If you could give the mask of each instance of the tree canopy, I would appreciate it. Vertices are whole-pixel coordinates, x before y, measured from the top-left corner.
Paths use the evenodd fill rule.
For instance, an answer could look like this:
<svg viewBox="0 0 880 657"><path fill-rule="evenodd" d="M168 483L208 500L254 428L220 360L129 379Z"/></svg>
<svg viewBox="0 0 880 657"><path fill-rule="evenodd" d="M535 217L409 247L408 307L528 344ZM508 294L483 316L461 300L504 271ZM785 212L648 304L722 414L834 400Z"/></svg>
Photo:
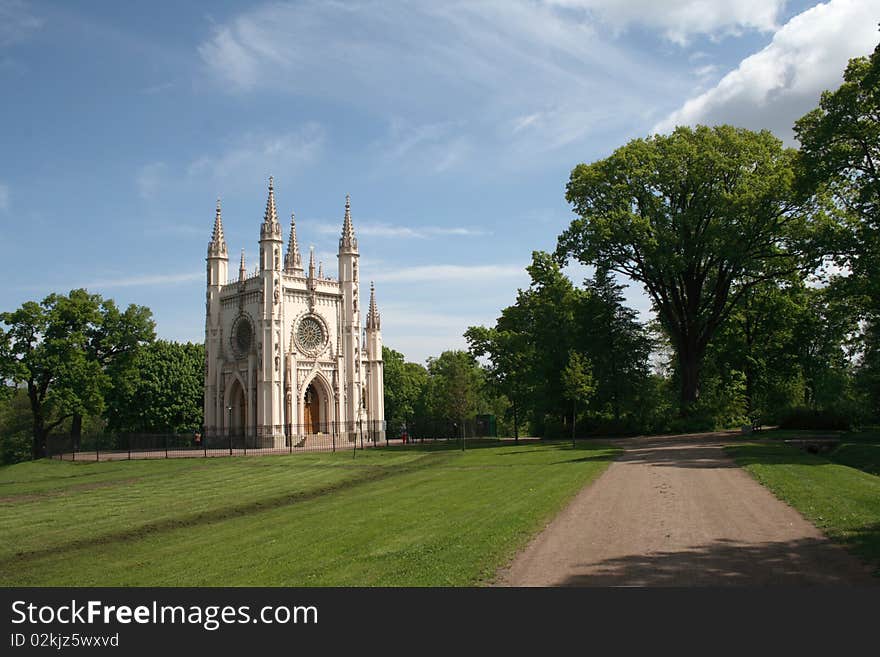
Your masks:
<svg viewBox="0 0 880 657"><path fill-rule="evenodd" d="M686 415L698 398L701 366L709 342L743 296L756 284L808 269L815 265L816 254L808 237L816 220L795 190L794 163L796 155L768 131L755 132L727 126L678 128L671 134L633 140L602 161L578 165L571 173L566 196L578 217L558 239L557 257L563 261L571 258L618 272L642 284L652 301L659 321L674 347L680 381L680 412Z"/></svg>
<svg viewBox="0 0 880 657"><path fill-rule="evenodd" d="M149 309L133 305L123 312L119 311L114 302L78 288L67 295L51 294L39 303L32 301L26 302L16 311L0 313L0 321L6 328L0 328L0 378L25 387L31 408L33 432L32 454L37 459L45 454L47 435L67 420L86 414L100 414L104 408L104 396L111 382L108 368L115 364L119 365L141 345L154 339L154 326Z"/></svg>

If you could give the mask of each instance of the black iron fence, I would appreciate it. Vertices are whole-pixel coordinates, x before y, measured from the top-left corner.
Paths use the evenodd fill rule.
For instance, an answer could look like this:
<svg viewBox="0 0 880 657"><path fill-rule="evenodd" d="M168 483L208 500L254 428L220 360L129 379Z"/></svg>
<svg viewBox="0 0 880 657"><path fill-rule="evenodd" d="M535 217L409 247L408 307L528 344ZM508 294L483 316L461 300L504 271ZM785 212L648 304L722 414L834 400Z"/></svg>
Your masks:
<svg viewBox="0 0 880 657"><path fill-rule="evenodd" d="M314 423L307 425L286 425L274 427L260 427L250 434L235 432L230 433L211 429L185 433L111 433L87 434L77 438L69 434L51 435L47 441L46 447L49 458L77 461L198 457L347 450L389 445L393 437L386 435L385 424L379 420L347 423Z"/></svg>
<svg viewBox="0 0 880 657"><path fill-rule="evenodd" d="M396 427L388 426L382 421L312 423L307 425L284 425L261 427L248 434L209 428L187 433L111 433L85 434L78 438L68 434L51 435L46 443L47 455L51 458L75 461L92 461L272 454L366 449L371 447L480 438L495 438L495 425L478 418L462 422L419 418Z"/></svg>

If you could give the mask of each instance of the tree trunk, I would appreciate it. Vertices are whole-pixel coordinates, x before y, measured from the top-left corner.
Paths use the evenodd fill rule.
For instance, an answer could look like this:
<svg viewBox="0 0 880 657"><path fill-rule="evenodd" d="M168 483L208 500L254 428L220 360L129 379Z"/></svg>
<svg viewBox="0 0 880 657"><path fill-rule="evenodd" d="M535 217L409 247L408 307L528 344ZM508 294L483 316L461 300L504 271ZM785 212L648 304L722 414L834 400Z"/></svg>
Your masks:
<svg viewBox="0 0 880 657"><path fill-rule="evenodd" d="M513 404L514 426L515 442L518 442L518 423L517 406L514 400Z"/></svg>
<svg viewBox="0 0 880 657"><path fill-rule="evenodd" d="M71 441L74 450L78 451L80 447L82 430L82 415L78 413L73 415L71 426Z"/></svg>
<svg viewBox="0 0 880 657"><path fill-rule="evenodd" d="M701 359L701 355L695 346L689 345L682 349L678 355L681 383L681 397L680 416L685 417L691 414L699 395L699 380Z"/></svg>
<svg viewBox="0 0 880 657"><path fill-rule="evenodd" d="M32 458L35 460L43 458L46 454L46 433L41 417L35 416L33 424Z"/></svg>

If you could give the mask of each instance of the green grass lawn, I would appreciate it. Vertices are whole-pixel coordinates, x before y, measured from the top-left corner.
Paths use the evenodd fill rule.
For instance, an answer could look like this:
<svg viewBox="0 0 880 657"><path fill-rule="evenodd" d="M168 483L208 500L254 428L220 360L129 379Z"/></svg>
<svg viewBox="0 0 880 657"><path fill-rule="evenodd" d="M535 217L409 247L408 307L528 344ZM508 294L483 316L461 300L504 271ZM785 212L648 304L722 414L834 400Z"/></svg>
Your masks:
<svg viewBox="0 0 880 657"><path fill-rule="evenodd" d="M80 585L85 586L220 586L473 585L486 580L578 490L601 473L617 451L602 446L535 443L479 444L462 453L445 445L367 450L353 458L350 452L274 456L93 463L89 464L43 461L0 468L0 586Z"/></svg>
<svg viewBox="0 0 880 657"><path fill-rule="evenodd" d="M865 470L872 457L859 454L857 441L841 455L841 450L850 443L844 443L834 452L826 457L809 454L801 449L784 444L767 442L760 444L744 444L726 448L736 461L778 497L791 505L832 539L849 546L875 568L875 572L880 576L880 477ZM849 465L841 459L849 459Z"/></svg>
<svg viewBox="0 0 880 657"><path fill-rule="evenodd" d="M862 470L871 474L880 475L880 430L874 428L860 431L826 431L804 430L774 430L763 432L757 436L763 440L781 441L791 439L808 439L814 437L837 438L840 442L832 451L823 454L828 460Z"/></svg>

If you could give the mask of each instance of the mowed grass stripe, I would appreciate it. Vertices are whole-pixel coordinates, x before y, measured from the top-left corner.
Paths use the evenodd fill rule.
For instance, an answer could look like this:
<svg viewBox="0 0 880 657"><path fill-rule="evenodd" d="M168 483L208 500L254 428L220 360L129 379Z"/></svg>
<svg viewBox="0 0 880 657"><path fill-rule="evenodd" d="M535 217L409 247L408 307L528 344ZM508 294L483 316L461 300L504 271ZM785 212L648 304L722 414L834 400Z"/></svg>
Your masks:
<svg viewBox="0 0 880 657"><path fill-rule="evenodd" d="M167 528L146 535L7 560L0 572L2 585L86 585L192 586L251 585L280 586L321 585L467 585L486 580L587 482L602 472L617 451L601 447L534 444L432 453L419 468L390 467L391 474L281 506L189 526ZM377 450L383 458L397 459L398 454L391 450Z"/></svg>
<svg viewBox="0 0 880 657"><path fill-rule="evenodd" d="M0 502L0 562L12 556L105 540L109 536L147 531L151 528L249 511L254 505L282 503L305 495L384 472L389 468L402 467L426 456L416 452L389 456L387 464L371 457L359 459L353 466L351 454L299 460L298 456L255 457L222 459L183 469L171 461L106 463L85 465L44 463L47 470L62 465L72 468L104 468L117 473L113 486L105 485L95 488L69 487L69 477L62 476L60 489L47 489L41 497L25 494Z"/></svg>

